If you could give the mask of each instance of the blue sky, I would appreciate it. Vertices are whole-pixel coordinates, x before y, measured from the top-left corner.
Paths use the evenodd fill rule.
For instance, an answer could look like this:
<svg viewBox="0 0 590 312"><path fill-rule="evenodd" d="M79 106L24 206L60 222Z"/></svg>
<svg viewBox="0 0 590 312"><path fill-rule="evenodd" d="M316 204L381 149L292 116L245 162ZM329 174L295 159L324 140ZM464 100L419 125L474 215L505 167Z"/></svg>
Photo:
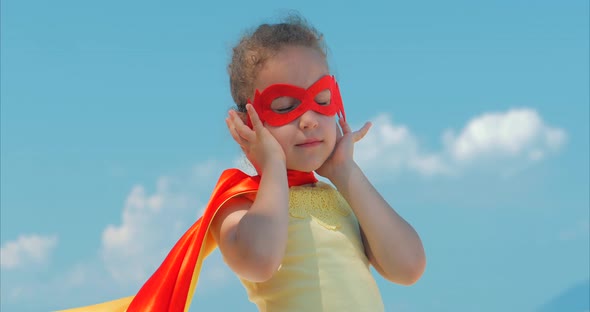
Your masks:
<svg viewBox="0 0 590 312"><path fill-rule="evenodd" d="M421 280L410 288L389 283L376 276L388 311L547 311L556 304L573 307L588 301L589 260L589 5L587 1L426 1L410 3L365 1L344 6L337 2L299 1L288 6L277 6L274 1L226 2L102 1L98 2L25 0L1 2L1 310L6 311L44 311L103 301L133 294L159 263L172 244L199 215L220 172L226 167L243 166L243 158L225 127L224 118L232 104L226 71L231 49L245 29L276 20L288 9L296 9L324 34L328 45L331 69L339 81L348 119L357 128L369 119L375 123L368 136L357 146L355 158L390 204L417 229L424 243L429 264ZM218 253L207 260L195 300L208 309L256 311Z"/></svg>

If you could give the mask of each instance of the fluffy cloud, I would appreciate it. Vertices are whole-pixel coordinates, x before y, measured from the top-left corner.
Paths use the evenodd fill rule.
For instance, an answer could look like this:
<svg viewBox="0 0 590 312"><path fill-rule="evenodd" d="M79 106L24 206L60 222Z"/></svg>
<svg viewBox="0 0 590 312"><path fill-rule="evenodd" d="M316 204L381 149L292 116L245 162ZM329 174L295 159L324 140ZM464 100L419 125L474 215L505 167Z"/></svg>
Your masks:
<svg viewBox="0 0 590 312"><path fill-rule="evenodd" d="M395 125L387 114L377 116L372 122L373 126L365 138L358 143L355 149L355 159L365 167L372 169L381 169L389 171L397 171L408 170L415 171L423 175L431 175L448 173L450 169L443 161L439 155L422 151L417 140L406 125Z"/></svg>
<svg viewBox="0 0 590 312"><path fill-rule="evenodd" d="M108 225L102 233L102 244L101 255L107 269L115 280L122 283L144 281L153 270L156 263L162 260L174 237L177 237L184 224L179 218L182 214L182 210L188 206L188 200L183 194L176 194L170 191L171 186L169 178L163 177L158 180L155 192L150 195L141 184L134 186L127 197L122 213L121 225Z"/></svg>
<svg viewBox="0 0 590 312"><path fill-rule="evenodd" d="M547 152L552 152L557 150L564 144L566 137L565 131L545 125L538 113L531 109L515 109L500 113L486 113L471 120L457 136L451 129L444 133L444 140L451 155L457 161L468 161L476 159L483 155L490 155L516 157L523 157L533 160L541 160Z"/></svg>
<svg viewBox="0 0 590 312"><path fill-rule="evenodd" d="M117 225L107 225L102 234L102 244L100 252L106 269L119 284L127 284L144 282L164 258L174 244L186 230L200 216L202 208L208 200L216 179L224 166L217 161L212 160L194 166L189 174L173 178L169 177L162 177L158 180L154 191L149 193L143 185L135 185L128 195L122 211L121 223Z"/></svg>
<svg viewBox="0 0 590 312"><path fill-rule="evenodd" d="M44 236L33 234L22 235L17 238L17 240L8 242L3 245L0 250L0 263L2 269L13 269L21 267L25 267L31 265L39 265L47 262L53 249L56 247L58 240L56 236Z"/></svg>
<svg viewBox="0 0 590 312"><path fill-rule="evenodd" d="M442 149L435 152L429 152L423 147L407 126L393 123L390 117L385 114L377 116L373 122L374 126L366 137L358 143L355 153L355 159L365 167L374 170L378 169L397 172L405 170L418 173L424 176L455 174L470 165L475 165L486 160L504 160L509 159L530 161L539 161L549 154L557 151L564 145L567 136L564 130L546 125L540 116L535 110L525 108L496 113L486 113L471 119L458 133L451 129L444 131L442 138ZM501 162L495 165L502 166Z"/></svg>
<svg viewBox="0 0 590 312"><path fill-rule="evenodd" d="M72 305L92 303L96 298L92 295L98 288L107 299L111 294L113 299L124 294L135 291L154 271L177 240L198 217L198 209L204 206L208 199L218 176L229 164L214 160L210 160L196 165L185 174L163 177L158 178L153 189L144 185L136 185L131 188L122 206L120 222L106 226L102 232L99 258L80 261L71 265L62 273L41 283L34 277L35 282L19 277L2 290L2 296L8 298L11 303L20 302L26 298L42 294L57 300L51 303L56 307L65 308L64 303L58 298L73 297L80 299L67 303ZM2 271L46 262L51 252L57 244L57 238L53 236L23 235L16 240L3 245L1 251ZM204 263L203 279L220 287L224 285L231 273L217 253ZM13 278L17 275L2 274L4 283L7 278Z"/></svg>

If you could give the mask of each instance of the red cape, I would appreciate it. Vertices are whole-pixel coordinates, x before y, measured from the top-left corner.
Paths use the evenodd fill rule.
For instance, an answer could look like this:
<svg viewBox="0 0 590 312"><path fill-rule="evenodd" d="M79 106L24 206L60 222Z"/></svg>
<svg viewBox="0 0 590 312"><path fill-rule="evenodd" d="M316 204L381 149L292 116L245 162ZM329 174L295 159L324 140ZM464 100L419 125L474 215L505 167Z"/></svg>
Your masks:
<svg viewBox="0 0 590 312"><path fill-rule="evenodd" d="M218 246L208 230L216 214L226 201L235 196L257 192L261 176L250 176L237 169L228 169L223 172L216 185L204 213L185 233L174 246L156 272L149 278L136 295L96 305L68 310L66 311L91 312L160 312L164 311L177 312L188 311L194 291L196 287L203 259L208 255ZM318 181L312 173L306 173L288 170L289 186L312 183Z"/></svg>

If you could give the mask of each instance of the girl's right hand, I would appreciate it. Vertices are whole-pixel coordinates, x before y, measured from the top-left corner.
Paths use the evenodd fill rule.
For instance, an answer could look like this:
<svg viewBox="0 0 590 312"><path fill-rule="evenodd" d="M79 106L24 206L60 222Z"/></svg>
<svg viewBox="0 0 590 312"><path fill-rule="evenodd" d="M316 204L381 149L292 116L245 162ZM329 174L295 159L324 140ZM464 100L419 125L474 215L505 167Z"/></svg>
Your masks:
<svg viewBox="0 0 590 312"><path fill-rule="evenodd" d="M278 160L286 165L286 159L284 151L278 142L274 137L264 126L260 120L255 110L251 104L247 104L246 109L252 123L252 129L245 124L236 111L231 110L226 121L229 130L233 138L240 146L248 159L256 169L260 175L267 164L272 162L272 160Z"/></svg>

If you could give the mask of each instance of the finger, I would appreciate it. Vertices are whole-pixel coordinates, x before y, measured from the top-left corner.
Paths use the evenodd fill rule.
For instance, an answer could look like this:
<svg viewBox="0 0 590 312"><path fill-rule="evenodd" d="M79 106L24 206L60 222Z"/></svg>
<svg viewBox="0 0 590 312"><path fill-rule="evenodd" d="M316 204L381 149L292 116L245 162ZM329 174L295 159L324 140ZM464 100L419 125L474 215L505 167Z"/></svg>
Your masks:
<svg viewBox="0 0 590 312"><path fill-rule="evenodd" d="M252 105L252 104L247 103L249 104L246 104L246 109L250 118L254 131L255 130L259 129L264 126L263 125L256 111Z"/></svg>
<svg viewBox="0 0 590 312"><path fill-rule="evenodd" d="M245 123L243 119L239 114L239 113L233 110L229 111L229 114L232 122L236 127L240 125L245 125Z"/></svg>
<svg viewBox="0 0 590 312"><path fill-rule="evenodd" d="M356 142L360 141L368 132L372 125L371 122L366 122L364 126L360 129L357 131L353 133L353 141Z"/></svg>
<svg viewBox="0 0 590 312"><path fill-rule="evenodd" d="M239 145L243 147L246 143L247 145L247 141L240 136L234 126L230 118L226 118L226 123L228 127L230 133L232 137Z"/></svg>
<svg viewBox="0 0 590 312"><path fill-rule="evenodd" d="M339 121L340 126L342 129L343 135L348 133L352 132L352 131L348 123L344 119L340 118Z"/></svg>
<svg viewBox="0 0 590 312"><path fill-rule="evenodd" d="M243 122L239 115L234 111L230 111L229 126L234 130L235 134L239 139L236 140L240 145L245 146L249 142L251 142L256 139L255 133L247 126Z"/></svg>
<svg viewBox="0 0 590 312"><path fill-rule="evenodd" d="M230 112L231 116L231 120L237 134L241 137L247 141L252 142L256 140L256 136L255 132L246 125L244 123L240 117L235 111Z"/></svg>

